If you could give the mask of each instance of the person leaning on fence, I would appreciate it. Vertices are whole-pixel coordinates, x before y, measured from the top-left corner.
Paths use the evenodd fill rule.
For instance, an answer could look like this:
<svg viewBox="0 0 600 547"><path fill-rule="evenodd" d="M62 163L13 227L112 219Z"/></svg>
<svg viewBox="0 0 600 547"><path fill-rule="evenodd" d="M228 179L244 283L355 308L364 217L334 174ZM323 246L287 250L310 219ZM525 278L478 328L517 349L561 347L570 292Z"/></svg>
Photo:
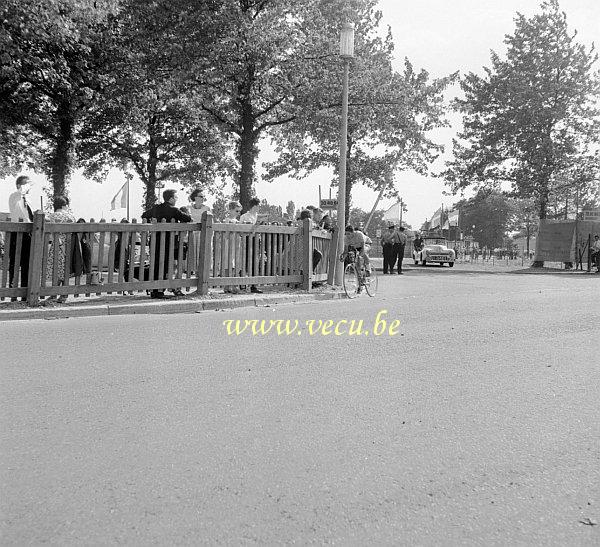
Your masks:
<svg viewBox="0 0 600 547"><path fill-rule="evenodd" d="M259 239L257 247L259 254L262 256L260 236L254 235L248 235L246 238L246 249L245 262L248 266L244 273L248 273L250 276L254 276L258 273L255 268L253 258L254 256L253 251L255 238ZM240 216L240 223L254 224L255 226L258 222L258 218L260 206L260 200L257 198L251 198L249 202L249 210ZM253 293L261 293L264 292L255 285L251 285L250 290Z"/></svg>
<svg viewBox="0 0 600 547"><path fill-rule="evenodd" d="M54 233L48 251L46 266L46 279L51 281L56 275L59 285L69 284L65 278L66 264L66 260L73 261L73 256L66 257L66 242L67 234L61 233ZM67 197L58 195L54 199L53 203L54 207L54 212L46 215L45 221L48 223L75 223L75 218L69 209L69 201ZM67 300L68 295L62 295L58 297L58 301L63 302ZM71 242L79 242L77 237L72 237ZM53 268L55 259L56 254L56 272ZM79 273L71 267L71 272L75 274ZM72 244L72 252L78 248ZM81 252L79 247L79 258L81 258Z"/></svg>
<svg viewBox="0 0 600 547"><path fill-rule="evenodd" d="M191 222L192 220L191 216L180 211L175 205L177 201L177 191L172 189L168 189L163 192L163 203L154 206L150 209L142 214L142 218L150 221L153 219L160 221L165 220L168 224L172 221L184 223ZM162 280L167 279L168 273L168 259L170 252L170 239L167 233L157 233L155 252L154 275L155 280ZM164 288L162 289L155 289L151 291L151 298L164 298ZM159 258L162 241L164 241L164 254L165 258L162 271L161 271ZM173 289L174 296L184 296L180 289ZM175 246L176 248L179 240L175 237Z"/></svg>
<svg viewBox="0 0 600 547"><path fill-rule="evenodd" d="M591 257L592 263L594 263L597 269L596 273L600 273L600 238L597 233L594 237L594 241L591 246Z"/></svg>
<svg viewBox="0 0 600 547"><path fill-rule="evenodd" d="M237 233L234 233L233 243L234 247L231 254L232 258L231 262L225 270L225 277L236 277L237 263L236 257L240 256L241 241ZM239 215L241 214L242 208L241 204L237 201L232 200L228 204L227 211L223 223L234 224L239 223ZM240 290L239 286L224 286L224 293L239 294ZM223 242L224 249L223 250L222 256L229 257L229 239L225 239Z"/></svg>
<svg viewBox="0 0 600 547"><path fill-rule="evenodd" d="M15 271L20 269L20 279L22 287L26 287L28 283L29 264L31 243L31 234L23 231L22 238L19 265L15 264L17 249L17 233L13 233L11 239L9 249L9 287L15 286L15 281L14 277ZM18 222L20 218L25 222L33 222L33 212L27 201L27 195L31 188L31 182L29 177L23 175L16 178L16 188L18 189L9 196L9 207L10 217L12 222Z"/></svg>

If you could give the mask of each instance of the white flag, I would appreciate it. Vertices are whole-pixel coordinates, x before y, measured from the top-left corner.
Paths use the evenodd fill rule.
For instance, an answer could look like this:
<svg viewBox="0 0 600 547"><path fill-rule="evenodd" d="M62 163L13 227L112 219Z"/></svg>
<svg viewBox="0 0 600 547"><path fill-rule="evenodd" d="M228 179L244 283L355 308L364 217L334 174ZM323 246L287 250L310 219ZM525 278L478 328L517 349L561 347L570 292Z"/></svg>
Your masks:
<svg viewBox="0 0 600 547"><path fill-rule="evenodd" d="M458 226L459 224L459 210L453 210L449 212L448 213L448 220L449 226Z"/></svg>
<svg viewBox="0 0 600 547"><path fill-rule="evenodd" d="M436 228L441 226L441 209L437 209L433 215L433 216L430 222L430 229Z"/></svg>
<svg viewBox="0 0 600 547"><path fill-rule="evenodd" d="M127 208L128 193L127 188L127 181L117 193L113 198L111 202L111 210L122 208Z"/></svg>
<svg viewBox="0 0 600 547"><path fill-rule="evenodd" d="M398 222L400 218L400 203L398 202L390 207L384 214L382 220L389 221Z"/></svg>

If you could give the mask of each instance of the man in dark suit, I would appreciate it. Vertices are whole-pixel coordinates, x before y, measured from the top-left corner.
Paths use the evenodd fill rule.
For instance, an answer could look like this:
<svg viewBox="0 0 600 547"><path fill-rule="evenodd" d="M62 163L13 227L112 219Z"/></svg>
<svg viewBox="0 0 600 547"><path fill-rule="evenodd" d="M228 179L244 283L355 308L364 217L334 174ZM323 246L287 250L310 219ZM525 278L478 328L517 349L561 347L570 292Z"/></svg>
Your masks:
<svg viewBox="0 0 600 547"><path fill-rule="evenodd" d="M192 221L191 216L183 212L175 206L177 199L177 194L176 190L168 189L163 192L163 203L156 205L142 214L142 218L148 220L155 219L160 221L164 219L167 223L173 221L186 223ZM154 277L156 280L161 279L166 279L168 271L168 258L170 250L169 238L167 233L163 233L156 239L154 270ZM159 259L161 244L161 239L164 239L165 257L162 273L160 270L160 263ZM151 291L151 298L164 298L164 290L156 289ZM180 289L176 289L173 293L177 296L184 296ZM174 245L177 246L177 241Z"/></svg>

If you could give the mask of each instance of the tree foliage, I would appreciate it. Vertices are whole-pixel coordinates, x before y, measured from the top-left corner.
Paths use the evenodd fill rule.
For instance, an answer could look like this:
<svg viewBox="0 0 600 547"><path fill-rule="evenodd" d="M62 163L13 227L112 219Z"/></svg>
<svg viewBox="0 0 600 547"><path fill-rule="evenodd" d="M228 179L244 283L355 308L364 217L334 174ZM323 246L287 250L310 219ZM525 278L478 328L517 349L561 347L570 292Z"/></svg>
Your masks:
<svg viewBox="0 0 600 547"><path fill-rule="evenodd" d="M107 18L114 9L116 1L60 0L5 0L0 8L0 103L0 150L3 161L0 167L5 174L17 171L24 165L41 170L52 180L54 193L66 193L68 178L72 169L77 125L97 91L103 84L99 68L105 60L103 46Z"/></svg>
<svg viewBox="0 0 600 547"><path fill-rule="evenodd" d="M594 150L598 148L599 113L597 99L600 88L600 77L594 67L597 57L593 47L587 48L576 41L576 33L569 32L565 13L561 11L557 0L550 0L541 4L541 12L530 18L517 14L514 34L506 37L507 54L504 58L492 51L491 68L486 68L484 77L471 73L460 82L466 98L456 101L456 106L463 114L464 129L454 144L454 157L444 175L455 192L470 186L499 189L503 183L511 183L513 196L535 198L539 218L546 218L552 193L561 189L561 182L581 163L588 165L588 180L598 179L598 162L594 160Z"/></svg>
<svg viewBox="0 0 600 547"><path fill-rule="evenodd" d="M354 185L361 184L376 189L397 169L413 169L423 174L443 148L428 137L428 130L445 125L442 93L453 77L430 81L426 71L416 71L406 59L403 72L397 72L392 69L393 43L391 33L381 37L381 12L375 9L376 2L366 1L354 6L355 34L355 54L350 77L346 180L346 217L351 205L351 192ZM290 124L281 127L273 134L279 158L267 166L267 178L273 179L285 174L301 179L322 166L332 167L336 174L339 162L339 139L341 120L341 82L342 70L338 62L322 74L317 86L313 84L310 95L302 105L302 110ZM395 187L389 185L385 195L391 197L396 195Z"/></svg>
<svg viewBox="0 0 600 547"><path fill-rule="evenodd" d="M89 176L102 177L109 166L132 167L145 185L145 208L154 205L156 182L167 182L213 188L215 192L215 181L229 174L232 166L223 137L202 111L199 98L182 84L171 71L164 68L172 41L167 31L183 12L167 8L165 3L149 3L137 0L129 0L123 6L115 25L115 38L110 45L111 61L105 68L110 83L104 88L102 99L95 104L80 132L79 158ZM157 19L159 8L163 16Z"/></svg>

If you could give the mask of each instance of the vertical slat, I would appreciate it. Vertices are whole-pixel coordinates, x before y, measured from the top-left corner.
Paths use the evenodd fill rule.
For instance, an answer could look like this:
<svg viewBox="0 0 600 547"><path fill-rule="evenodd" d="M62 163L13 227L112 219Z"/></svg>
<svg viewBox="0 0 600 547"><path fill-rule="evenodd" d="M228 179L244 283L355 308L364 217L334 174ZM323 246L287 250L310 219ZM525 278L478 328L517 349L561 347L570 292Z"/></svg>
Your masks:
<svg viewBox="0 0 600 547"><path fill-rule="evenodd" d="M42 272L41 283L43 287L47 286L47 279L48 275L47 264L49 252L51 234L47 233L44 233L43 244L43 253L42 264L41 268Z"/></svg>
<svg viewBox="0 0 600 547"><path fill-rule="evenodd" d="M273 275L274 263L274 256L272 244L273 240L273 234L269 233L264 234L264 239L265 243L264 245L266 256L266 262L265 267L266 271L266 275Z"/></svg>
<svg viewBox="0 0 600 547"><path fill-rule="evenodd" d="M168 275L168 280L173 279L174 275L174 270L175 260L174 256L175 238L175 232L170 230L169 235L169 254L167 258L168 260L168 269L167 267ZM176 222L172 218L170 222L172 226Z"/></svg>
<svg viewBox="0 0 600 547"><path fill-rule="evenodd" d="M227 245L225 243L230 232L220 232L219 245L219 277L225 277L225 263L227 262L227 258L225 255L227 249Z"/></svg>
<svg viewBox="0 0 600 547"><path fill-rule="evenodd" d="M148 239L148 232L144 229L140 234L140 246L141 244L140 253L140 281L145 281L144 275L145 271L146 253L146 247Z"/></svg>
<svg viewBox="0 0 600 547"><path fill-rule="evenodd" d="M193 275L192 272L197 272L197 266L194 265L197 263L198 258L196 255L196 237L199 237L199 234L196 234L194 230L188 230L188 254L186 262L186 278L191 279ZM186 291L190 291L191 287L188 286Z"/></svg>
<svg viewBox="0 0 600 547"><path fill-rule="evenodd" d="M149 280L155 280L155 274L156 252L156 245L158 234L157 232L150 232L150 247L149 252L150 250L149 265ZM156 221L152 220L152 225L154 225Z"/></svg>
<svg viewBox="0 0 600 547"><path fill-rule="evenodd" d="M52 287L58 286L58 258L60 251L60 233L54 231L52 241L53 256L52 273Z"/></svg>
<svg viewBox="0 0 600 547"><path fill-rule="evenodd" d="M71 267L71 255L72 243L71 238L73 234L69 233L65 233L65 247L64 270L64 284L67 285L69 284L70 275Z"/></svg>
<svg viewBox="0 0 600 547"><path fill-rule="evenodd" d="M261 236L257 235L256 238L258 241L258 275L263 276L264 272L265 263L263 259L264 257L264 235Z"/></svg>
<svg viewBox="0 0 600 547"><path fill-rule="evenodd" d="M12 243L13 233L9 232L5 232L5 252L3 260L2 274L0 287L4 287L10 285L9 274L9 268L10 260L9 262L10 249L11 241Z"/></svg>
<svg viewBox="0 0 600 547"><path fill-rule="evenodd" d="M102 231L100 234L99 242L98 259L97 269L98 273L98 282L102 284L103 276L103 271L104 253L106 232ZM105 219L101 219L100 222L105 224ZM94 272L93 264L91 264L91 271ZM96 295L101 295L101 292L97 292Z"/></svg>
<svg viewBox="0 0 600 547"><path fill-rule="evenodd" d="M283 275L283 234L277 234L277 261L277 270L276 275Z"/></svg>
<svg viewBox="0 0 600 547"><path fill-rule="evenodd" d="M284 234L284 241L285 243L282 257L284 270L283 271L283 275L287 275L289 274L290 242L290 238L289 234Z"/></svg>
<svg viewBox="0 0 600 547"><path fill-rule="evenodd" d="M227 234L228 238L228 242L227 263L227 276L229 277L233 276L233 264L234 260L233 259L235 250L234 247L234 232L230 232Z"/></svg>
<svg viewBox="0 0 600 547"><path fill-rule="evenodd" d="M117 279L120 284L124 281L124 271L125 257L127 250L129 232L123 232L121 231L119 236L120 238L120 249L119 258ZM123 291L119 291L120 294L123 294Z"/></svg>
<svg viewBox="0 0 600 547"><path fill-rule="evenodd" d="M240 276L242 260L241 249L241 242L242 238L239 232L234 232L235 256L235 262L234 277L239 277Z"/></svg>
<svg viewBox="0 0 600 547"><path fill-rule="evenodd" d="M184 244L186 239L184 235L187 232L181 231L177 231L177 235L179 239L179 243L177 259L177 264L176 279L182 279L183 270L184 266L184 260L183 256L184 252Z"/></svg>
<svg viewBox="0 0 600 547"><path fill-rule="evenodd" d="M247 256L248 248L247 250L248 239L247 235L243 233L240 233L241 251L240 272L240 276L248 276L247 260Z"/></svg>
<svg viewBox="0 0 600 547"><path fill-rule="evenodd" d="M23 236L23 232L16 232L16 244L14 262L14 269L12 283L13 287L20 287L20 265L22 245Z"/></svg>
<svg viewBox="0 0 600 547"><path fill-rule="evenodd" d="M108 259L107 270L107 283L109 284L113 282L114 266L114 256L116 240L116 234L113 230L115 226L110 226L109 239ZM112 292L107 293L112 295Z"/></svg>
<svg viewBox="0 0 600 547"><path fill-rule="evenodd" d="M252 260L251 262L252 266L251 275L256 275L258 271L259 251L258 238L255 232L252 237L252 241L251 245L252 251Z"/></svg>
<svg viewBox="0 0 600 547"><path fill-rule="evenodd" d="M167 233L163 231L158 232L160 245L158 261L159 267L158 274L158 279L162 280L164 277L165 252L165 247L167 239ZM161 227L165 225L164 219L159 223Z"/></svg>
<svg viewBox="0 0 600 547"><path fill-rule="evenodd" d="M210 272L210 258L212 253L213 228L212 215L208 211L202 214L200 245L200 253L203 258L199 266L197 292L202 295L208 294L208 283Z"/></svg>
<svg viewBox="0 0 600 547"><path fill-rule="evenodd" d="M134 273L135 251L135 245L137 238L137 232L130 232L129 249L129 254L128 259L129 265L129 269L126 282L132 282L134 278Z"/></svg>

